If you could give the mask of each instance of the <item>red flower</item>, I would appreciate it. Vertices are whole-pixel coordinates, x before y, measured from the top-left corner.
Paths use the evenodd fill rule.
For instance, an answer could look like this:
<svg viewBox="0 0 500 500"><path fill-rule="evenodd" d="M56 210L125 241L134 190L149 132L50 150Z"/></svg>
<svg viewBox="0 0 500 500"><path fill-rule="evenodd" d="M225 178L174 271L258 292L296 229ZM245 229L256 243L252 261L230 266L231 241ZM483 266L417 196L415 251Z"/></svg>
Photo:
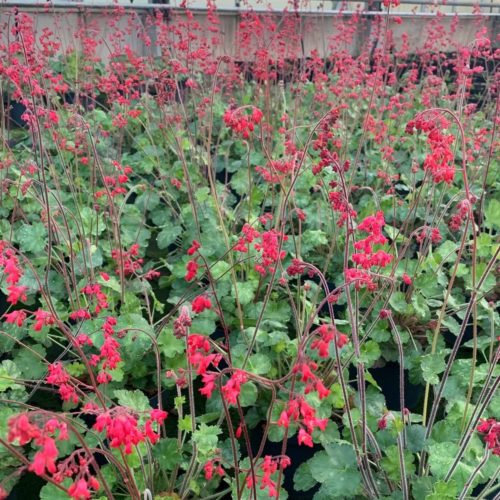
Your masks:
<svg viewBox="0 0 500 500"><path fill-rule="evenodd" d="M189 282L195 279L199 268L199 266L196 260L190 260L186 265L186 270L187 272L184 278L187 282Z"/></svg>
<svg viewBox="0 0 500 500"><path fill-rule="evenodd" d="M478 432L485 434L484 439L486 445L488 449L492 450L493 454L500 456L500 422L497 422L495 419L491 418L484 421L483 419L477 428Z"/></svg>
<svg viewBox="0 0 500 500"><path fill-rule="evenodd" d="M49 365L48 368L49 373L46 378L47 383L55 385L59 387L59 393L61 397L64 401L73 401L73 403L77 403L79 400L74 387L70 383L70 377L60 362L56 362L56 363Z"/></svg>
<svg viewBox="0 0 500 500"><path fill-rule="evenodd" d="M217 377L217 373L209 373L207 372L202 374L202 377L203 387L199 389L199 392L203 395L208 398L210 398L212 394L215 389L215 381Z"/></svg>
<svg viewBox="0 0 500 500"><path fill-rule="evenodd" d="M86 500L91 498L91 491L89 490L87 481L82 478L76 482L71 485L68 489L68 493L70 497L76 500Z"/></svg>
<svg viewBox="0 0 500 500"><path fill-rule="evenodd" d="M187 250L187 255L191 256L195 254L200 247L201 249L201 245L197 240L193 240L192 243L191 247Z"/></svg>
<svg viewBox="0 0 500 500"><path fill-rule="evenodd" d="M8 323L15 324L19 327L22 327L25 320L27 316L25 312L22 310L15 310L10 313L6 313L4 314L5 322Z"/></svg>
<svg viewBox="0 0 500 500"><path fill-rule="evenodd" d="M42 449L35 454L33 462L29 467L29 470L40 476L44 475L47 472L54 474L57 469L55 464L58 454L54 439L49 437L45 437L43 442Z"/></svg>
<svg viewBox="0 0 500 500"><path fill-rule="evenodd" d="M8 441L12 442L18 439L19 445L22 446L28 443L33 439L37 439L40 437L41 433L37 426L31 424L27 415L22 413L21 415L10 418L8 422Z"/></svg>
<svg viewBox="0 0 500 500"><path fill-rule="evenodd" d="M10 285L12 286L7 287L8 295L6 301L13 305L17 304L20 300L24 302L28 299L25 293L28 288L25 286Z"/></svg>
<svg viewBox="0 0 500 500"><path fill-rule="evenodd" d="M91 318L91 316L87 309L80 309L75 311L74 311L69 314L69 318L74 321L79 320L86 320Z"/></svg>
<svg viewBox="0 0 500 500"><path fill-rule="evenodd" d="M241 391L241 385L247 382L248 377L244 371L240 370L235 370L232 375L228 382L222 387L222 393L224 397L228 404L236 404L236 403Z"/></svg>
<svg viewBox="0 0 500 500"><path fill-rule="evenodd" d="M51 313L41 310L43 309L38 309L34 314L35 319L36 321L33 327L34 331L40 331L43 327L44 326L52 325L55 323L55 319L52 315Z"/></svg>
<svg viewBox="0 0 500 500"><path fill-rule="evenodd" d="M405 284L409 286L412 285L412 280L410 276L406 273L405 272L402 276L402 279Z"/></svg>
<svg viewBox="0 0 500 500"><path fill-rule="evenodd" d="M200 313L204 311L205 309L209 309L213 306L209 298L204 295L201 295L192 300L192 311L195 313Z"/></svg>
<svg viewBox="0 0 500 500"><path fill-rule="evenodd" d="M307 445L305 446L313 447L313 443L311 435L305 430L302 427L299 431L298 436L298 441L299 445L302 444Z"/></svg>
<svg viewBox="0 0 500 500"><path fill-rule="evenodd" d="M125 408L120 407L114 411L114 416L110 410L98 416L93 428L99 432L106 430L107 439L110 440L110 447L117 448L124 447L124 453L129 455L132 451L132 446L136 445L144 441L145 437L137 426L137 419L130 414Z"/></svg>
<svg viewBox="0 0 500 500"><path fill-rule="evenodd" d="M289 417L287 412L286 411L282 411L280 415L280 417L277 422L277 425L280 426L287 428L289 427Z"/></svg>

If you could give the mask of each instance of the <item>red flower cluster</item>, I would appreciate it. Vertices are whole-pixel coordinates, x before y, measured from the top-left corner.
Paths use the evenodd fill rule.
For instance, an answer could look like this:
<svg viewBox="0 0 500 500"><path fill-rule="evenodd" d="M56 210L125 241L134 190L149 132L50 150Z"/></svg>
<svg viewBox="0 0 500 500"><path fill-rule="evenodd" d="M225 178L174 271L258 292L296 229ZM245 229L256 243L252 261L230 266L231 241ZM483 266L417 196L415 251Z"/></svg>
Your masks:
<svg viewBox="0 0 500 500"><path fill-rule="evenodd" d="M187 255L191 256L195 254L201 247L201 245L197 240L193 240L192 243L191 247L187 250Z"/></svg>
<svg viewBox="0 0 500 500"><path fill-rule="evenodd" d="M204 471L205 479L210 481L213 477L214 472L221 477L224 475L224 471L221 464L220 457L219 459L215 459L207 461L204 466Z"/></svg>
<svg viewBox="0 0 500 500"><path fill-rule="evenodd" d="M26 414L22 414L11 418L8 422L8 441L11 442L18 440L20 447L34 440L35 444L42 448L34 455L33 462L29 465L29 470L40 476L49 473L53 474L57 472L56 461L58 456L58 452L55 439L55 432L59 431L57 439L61 441L68 439L68 436L66 424L55 419L49 419L42 428L39 427L31 422Z"/></svg>
<svg viewBox="0 0 500 500"><path fill-rule="evenodd" d="M110 192L111 197L114 197L120 194L125 194L127 191L123 186L129 179L128 175L134 171L130 166L122 166L118 161L113 161L113 165L117 171L116 175L110 176L104 176L103 179L104 184L109 188L113 188ZM102 197L106 194L106 190L100 190L95 192L95 198L98 199ZM119 126L119 121L113 123L114 125ZM125 126L126 124L126 118L125 120Z"/></svg>
<svg viewBox="0 0 500 500"><path fill-rule="evenodd" d="M336 224L341 228L349 218L354 218L357 216L357 212L352 208L352 206L345 197L341 191L332 191L328 194L331 207L333 211L339 213L339 219ZM332 187L336 187L336 183L334 182L329 184Z"/></svg>
<svg viewBox="0 0 500 500"><path fill-rule="evenodd" d="M153 430L153 424L156 424L158 429L163 423L168 416L168 412L158 409L153 409L150 413L150 418L145 422L144 432L146 436L152 444L155 444L160 438L159 432Z"/></svg>
<svg viewBox="0 0 500 500"><path fill-rule="evenodd" d="M3 272L6 276L5 280L8 285L7 288L8 295L6 301L14 306L20 301L26 301L27 297L25 293L28 287L24 286L19 286L18 283L24 272L20 269L18 260L13 249L8 247L8 243L0 239L0 267L3 267Z"/></svg>
<svg viewBox="0 0 500 500"><path fill-rule="evenodd" d="M305 394L316 391L320 400L326 397L330 394L330 390L325 387L321 379L317 377L313 372L318 368L318 365L312 361L307 362L309 363L299 363L294 366L293 371L295 373L299 373L302 375L300 381L306 383L305 390L304 389Z"/></svg>
<svg viewBox="0 0 500 500"><path fill-rule="evenodd" d="M212 305L212 304L209 298L205 295L201 295L193 299L191 306L192 306L192 310L193 312L198 314L203 312L203 311L207 309L211 309Z"/></svg>
<svg viewBox="0 0 500 500"><path fill-rule="evenodd" d="M279 160L271 160L268 167L256 166L255 168L256 172L260 174L263 178L265 182L276 184L282 183L283 180L289 175L294 173L297 167L297 164L295 160L291 161Z"/></svg>
<svg viewBox="0 0 500 500"><path fill-rule="evenodd" d="M292 265L291 263L288 267L286 271L289 276L301 275L305 272L306 268L305 263L299 259L295 258L292 259Z"/></svg>
<svg viewBox="0 0 500 500"><path fill-rule="evenodd" d="M492 450L494 455L500 456L500 422L499 422L492 418L485 420L483 420L477 428L478 432L484 434L484 440L486 445L488 449Z"/></svg>
<svg viewBox="0 0 500 500"><path fill-rule="evenodd" d="M8 442L18 441L19 445L22 446L34 440L34 444L41 447L34 456L33 460L28 469L40 476L51 474L54 481L61 483L64 478L76 475L75 481L68 489L69 496L76 500L86 500L91 498L92 494L91 489L97 491L100 487L99 483L90 473L88 461L82 455L82 450L77 450L57 465L58 451L55 440L62 441L68 439L67 425L52 417L46 421L42 428L30 422L27 414L22 414L12 418L8 422ZM77 464L75 460L77 455L79 459Z"/></svg>
<svg viewBox="0 0 500 500"><path fill-rule="evenodd" d="M76 500L86 500L91 498L92 494L90 488L96 491L98 490L100 486L98 481L91 475L88 480L82 477L73 483L68 489L68 493L70 497Z"/></svg>
<svg viewBox="0 0 500 500"><path fill-rule="evenodd" d="M426 238L430 238L431 242L434 244L438 244L442 239L441 233L437 227L431 228L426 226L420 230L416 237L416 241L420 244L422 244Z"/></svg>
<svg viewBox="0 0 500 500"><path fill-rule="evenodd" d="M246 223L242 229L244 236L239 239L238 243L234 246L234 250L239 252L248 253L248 244L252 243L255 239L260 238L260 242L254 242L254 249L261 253L261 257L260 262L255 265L255 270L264 277L268 273L274 272L274 266L278 261L283 259L286 255L286 251L279 251L280 241L287 241L289 237L273 229L261 233ZM268 220L271 220L268 214L266 214L260 218L262 224L266 224Z"/></svg>
<svg viewBox="0 0 500 500"><path fill-rule="evenodd" d="M358 230L369 233L369 236L362 240L357 241L353 246L358 250L362 250L364 254L369 254L373 252L373 245L378 244L382 245L388 242L382 233L383 226L385 225L384 213L380 211L374 215L366 217L358 226ZM353 260L355 260L354 255L353 256ZM371 267L369 266L364 268Z"/></svg>
<svg viewBox="0 0 500 500"><path fill-rule="evenodd" d="M274 265L280 260L284 260L287 251L279 250L280 244L280 240L287 241L288 237L274 229L272 229L261 234L260 237L261 243L254 243L254 248L259 252L261 252L261 259L260 263L255 265L255 270L264 277L267 272L272 273L275 271Z"/></svg>
<svg viewBox="0 0 500 500"><path fill-rule="evenodd" d="M91 318L91 316L87 309L79 309L75 311L74 311L69 314L69 319L76 321L81 320L81 321L86 320Z"/></svg>
<svg viewBox="0 0 500 500"><path fill-rule="evenodd" d="M137 417L131 414L127 408L123 407L118 407L110 410L97 416L96 422L93 428L99 432L106 431L106 436L110 443L110 447L115 448L124 448L124 453L128 454L132 453L132 447L137 445L142 442L147 438L154 444L158 441L159 435L153 431L152 424L161 425L167 417L168 413L164 411L156 409L151 410L150 417L145 424L144 431L139 429Z"/></svg>
<svg viewBox="0 0 500 500"><path fill-rule="evenodd" d="M209 354L211 349L210 344L207 338L198 334L191 334L188 338L188 345L187 354L188 362L196 368L196 372L198 375L202 375L203 386L199 392L209 398L210 398L215 387L215 381L218 375L217 373L207 372L207 370L211 364L216 367L220 361L222 355L218 354Z"/></svg>
<svg viewBox="0 0 500 500"><path fill-rule="evenodd" d="M129 276L142 269L143 259L138 257L139 253L139 244L133 244L128 251L124 251L119 249L113 249L111 252L111 256L115 261L118 267L116 274L120 275L120 270L124 270L123 271L124 276Z"/></svg>
<svg viewBox="0 0 500 500"><path fill-rule="evenodd" d="M244 371L240 370L234 370L232 375L226 384L222 388L222 394L228 404L236 404L239 396L241 392L241 386L248 381L248 375Z"/></svg>
<svg viewBox="0 0 500 500"><path fill-rule="evenodd" d="M246 113L240 108L233 108L231 107L226 110L224 114L223 119L227 127L231 128L236 133L240 135L245 139L249 138L251 132L253 132L256 125L260 123L263 117L263 113L259 108L253 107L251 113Z"/></svg>
<svg viewBox="0 0 500 500"><path fill-rule="evenodd" d="M457 232L461 230L460 229L463 223L467 218L469 214L471 207L470 203L466 200L461 200L457 205L457 212L452 215L448 224L449 229L453 232Z"/></svg>
<svg viewBox="0 0 500 500"><path fill-rule="evenodd" d="M316 412L305 400L301 395L297 398L289 401L286 410L282 411L276 425L288 428L291 421L296 422L300 425L298 436L298 443L311 447L313 446L312 433L316 427L323 431L325 430L328 423L328 419L318 419L316 416Z"/></svg>
<svg viewBox="0 0 500 500"><path fill-rule="evenodd" d="M48 374L46 378L46 382L54 385L58 387L58 391L61 397L65 401L71 401L76 404L79 400L74 387L70 383L70 376L59 361L48 366Z"/></svg>
<svg viewBox="0 0 500 500"><path fill-rule="evenodd" d="M98 362L102 361L101 370L97 377L97 381L102 384L108 383L113 379L109 371L115 369L121 360L121 356L119 351L120 343L116 340L114 328L116 326L117 322L116 318L110 316L105 319L102 329L104 336L104 342L100 349L99 355L92 355L90 362L95 366Z"/></svg>
<svg viewBox="0 0 500 500"><path fill-rule="evenodd" d="M10 313L6 313L2 316L5 318L5 322L8 323L17 325L18 327L22 327L27 316L26 312L22 310L15 310Z"/></svg>
<svg viewBox="0 0 500 500"><path fill-rule="evenodd" d="M319 357L325 358L329 357L329 347L331 342L335 340L336 344L339 349L349 342L348 337L344 334L340 333L333 324L322 324L314 333L320 336L311 343L311 349L317 349Z"/></svg>
<svg viewBox="0 0 500 500"><path fill-rule="evenodd" d="M352 259L355 264L359 265L365 269L372 267L384 267L391 263L393 256L382 250L374 251L373 246L378 244L382 245L386 243L387 239L382 233L382 231L385 221L383 212L379 211L374 215L366 217L358 226L359 230L369 233L367 237L354 243L355 249L361 252L352 254ZM355 281L357 290L362 286L366 286L368 290L372 290L376 289L376 285L372 280L368 272L357 269L346 269L345 274L347 283Z"/></svg>
<svg viewBox="0 0 500 500"><path fill-rule="evenodd" d="M197 256L193 259L189 260L186 266L186 274L184 278L187 282L189 282L195 279L199 268L199 265L197 261ZM197 240L193 240L191 247L187 251L187 255L193 256L201 247L201 245Z"/></svg>
<svg viewBox="0 0 500 500"><path fill-rule="evenodd" d="M94 311L95 314L99 314L103 309L108 309L108 303L106 293L102 292L101 285L97 284L89 284L81 289L81 292L90 297L94 297L96 301L96 305Z"/></svg>
<svg viewBox="0 0 500 500"><path fill-rule="evenodd" d="M272 479L272 475L276 473L279 467L283 470L291 464L289 457L285 456L280 459L273 459L269 454L263 457L263 461L260 467L263 474L255 477L251 474L246 477L246 485L248 489L252 488L256 483L260 483L260 489L263 490L267 488L269 497L273 498L278 495L277 487L277 483Z"/></svg>
<svg viewBox="0 0 500 500"><path fill-rule="evenodd" d="M234 248L234 250L239 252L246 253L248 252L248 244L252 243L254 240L260 236L259 232L247 223L242 228L243 235L245 236L240 238L237 244Z"/></svg>
<svg viewBox="0 0 500 500"><path fill-rule="evenodd" d="M405 272L402 276L402 279L405 284L409 286L411 286L413 282L410 276L406 273Z"/></svg>
<svg viewBox="0 0 500 500"><path fill-rule="evenodd" d="M192 323L188 308L185 306L183 306L179 315L174 321L173 332L176 338L180 339L186 336L188 331L187 328L191 326Z"/></svg>
<svg viewBox="0 0 500 500"><path fill-rule="evenodd" d="M33 326L33 331L39 331L45 326L53 325L55 323L55 319L51 313L43 310L39 308L34 314L35 323Z"/></svg>
<svg viewBox="0 0 500 500"><path fill-rule="evenodd" d="M357 269L345 269L345 276L347 284L354 283L356 290L360 290L365 285L368 291L373 291L377 289L377 284L373 280L369 272Z"/></svg>
<svg viewBox="0 0 500 500"><path fill-rule="evenodd" d="M400 5L400 0L383 0L383 5L387 8L391 7L396 7Z"/></svg>
<svg viewBox="0 0 500 500"><path fill-rule="evenodd" d="M55 319L52 314L39 308L38 310L33 313L33 315L35 322L33 325L33 331L39 331L45 326L53 325L55 323ZM4 314L5 322L8 323L17 325L18 327L22 327L27 317L27 313L23 310L16 310Z"/></svg>
<svg viewBox="0 0 500 500"><path fill-rule="evenodd" d="M427 142L430 147L431 151L425 158L423 166L424 170L429 171L435 183L444 182L448 184L452 183L455 175L454 156L451 146L454 141L454 135L442 133L447 128L449 124L444 118L440 117L439 119L433 120L426 120L420 117L407 123L406 133L412 133L415 129L423 132L427 134Z"/></svg>

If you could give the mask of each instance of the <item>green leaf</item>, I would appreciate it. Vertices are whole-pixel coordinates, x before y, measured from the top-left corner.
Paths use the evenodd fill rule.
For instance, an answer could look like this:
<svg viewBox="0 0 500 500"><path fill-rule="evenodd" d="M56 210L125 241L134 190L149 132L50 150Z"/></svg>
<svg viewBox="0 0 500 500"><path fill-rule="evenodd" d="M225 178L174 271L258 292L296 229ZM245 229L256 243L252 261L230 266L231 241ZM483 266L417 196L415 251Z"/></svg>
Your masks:
<svg viewBox="0 0 500 500"><path fill-rule="evenodd" d="M319 492L315 495L314 499L316 499L320 494L325 500L335 498L359 498L360 482L360 474L358 470L350 469L340 471L334 476L330 476L322 485Z"/></svg>
<svg viewBox="0 0 500 500"><path fill-rule="evenodd" d="M142 391L138 390L131 391L125 390L114 390L114 397L117 398L119 405L127 407L135 410L141 412L152 409L146 396Z"/></svg>
<svg viewBox="0 0 500 500"><path fill-rule="evenodd" d="M422 356L421 361L421 367L423 375L425 382L432 384L437 384L439 381L439 374L443 372L446 366L443 353L433 353Z"/></svg>
<svg viewBox="0 0 500 500"><path fill-rule="evenodd" d="M140 314L132 313L128 313L119 316L116 327L116 331L122 330L126 330L126 334L120 341L125 364L124 368L130 371L138 360L142 359L143 356L150 347L152 342L151 337L155 335L151 326Z"/></svg>
<svg viewBox="0 0 500 500"><path fill-rule="evenodd" d="M198 451L201 456L200 463L203 463L204 459L211 454L215 452L218 442L218 435L222 433L222 431L219 426L211 426L201 423L199 427L193 434L193 441L196 443Z"/></svg>
<svg viewBox="0 0 500 500"><path fill-rule="evenodd" d="M185 347L185 342L181 339L176 338L170 328L164 328L161 332L158 339L158 343L160 351L167 359L175 357L178 354L183 354Z"/></svg>
<svg viewBox="0 0 500 500"><path fill-rule="evenodd" d="M254 298L255 291L257 287L258 282L254 280L249 280L245 282L237 282L237 286L238 298L241 305L246 305L250 303Z"/></svg>
<svg viewBox="0 0 500 500"><path fill-rule="evenodd" d="M16 232L17 239L23 252L30 252L39 253L44 252L47 235L47 231L43 223L38 222L31 224L23 224Z"/></svg>
<svg viewBox="0 0 500 500"><path fill-rule="evenodd" d="M398 291L392 294L389 301L390 304L395 311L401 314L407 314L408 312L409 305L406 301L404 293Z"/></svg>
<svg viewBox="0 0 500 500"><path fill-rule="evenodd" d="M444 478L455 458L458 450L458 445L453 442L445 442L443 443L434 443L429 446L429 463L432 474L439 479Z"/></svg>
<svg viewBox="0 0 500 500"><path fill-rule="evenodd" d="M396 481L401 479L399 450L397 444L392 446L386 447L384 451L385 455L380 462L382 467L390 479ZM414 457L412 453L404 451L404 459L407 475L411 475L413 472L414 466L413 468Z"/></svg>
<svg viewBox="0 0 500 500"><path fill-rule="evenodd" d="M425 428L421 425L414 424L407 427L406 430L406 441L407 449L412 452L420 452L424 449L425 441Z"/></svg>
<svg viewBox="0 0 500 500"><path fill-rule="evenodd" d="M62 490L58 488L54 485L50 483L46 483L41 489L39 495L39 500L67 500L71 498ZM67 479L60 485L67 488L71 485L72 480Z"/></svg>
<svg viewBox="0 0 500 500"><path fill-rule="evenodd" d="M47 367L43 360L46 354L44 347L38 344L34 344L28 349L22 349L15 354L14 361L22 374L22 378L29 379L38 379L43 377L47 371ZM39 354L41 358L35 355L35 353Z"/></svg>
<svg viewBox="0 0 500 500"><path fill-rule="evenodd" d="M381 357L381 351L378 343L373 340L369 340L361 346L361 351L360 362L364 363L368 369L370 367Z"/></svg>
<svg viewBox="0 0 500 500"><path fill-rule="evenodd" d="M500 201L494 198L492 198L486 207L484 212L486 221L486 225L490 228L495 228L493 227L500 228Z"/></svg>
<svg viewBox="0 0 500 500"><path fill-rule="evenodd" d="M310 467L308 462L302 462L299 466L295 472L293 480L294 482L294 491L306 491L312 488L317 482L313 477L310 471Z"/></svg>
<svg viewBox="0 0 500 500"><path fill-rule="evenodd" d="M443 482L445 481L440 481L435 484L432 493L426 496L426 500L455 500L458 495L458 486L455 481L451 481Z"/></svg>
<svg viewBox="0 0 500 500"><path fill-rule="evenodd" d="M242 407L252 406L256 403L257 399L258 392L257 387L253 382L248 382L241 386L241 391L239 400Z"/></svg>
<svg viewBox="0 0 500 500"><path fill-rule="evenodd" d="M265 375L270 371L272 366L270 357L267 355L258 353L251 356L248 361L249 371L258 375Z"/></svg>
<svg viewBox="0 0 500 500"><path fill-rule="evenodd" d="M420 294L413 294L411 301L417 317L422 321L430 320L430 312L429 308L427 304L427 300Z"/></svg>
<svg viewBox="0 0 500 500"><path fill-rule="evenodd" d="M153 448L153 455L156 459L161 469L169 470L173 470L178 463L180 462L181 458L181 453L179 452L177 439L173 438L164 438L159 441Z"/></svg>
<svg viewBox="0 0 500 500"><path fill-rule="evenodd" d="M308 461L312 477L317 481L321 483L335 479L338 479L343 476L349 476L350 488L346 488L346 494L351 488L356 491L361 480L357 467L356 456L353 447L348 443L334 443L325 445L325 451L318 452ZM339 480L339 484L344 482Z"/></svg>
<svg viewBox="0 0 500 500"><path fill-rule="evenodd" d="M175 242L177 238L182 232L182 228L180 225L176 225L169 223L168 225L164 226L160 232L157 236L157 242L158 248L162 249L166 248Z"/></svg>
<svg viewBox="0 0 500 500"><path fill-rule="evenodd" d="M23 386L16 382L16 379L22 379L22 375L20 370L12 360L3 360L0 366L0 392L4 392L8 389L14 389L23 388Z"/></svg>

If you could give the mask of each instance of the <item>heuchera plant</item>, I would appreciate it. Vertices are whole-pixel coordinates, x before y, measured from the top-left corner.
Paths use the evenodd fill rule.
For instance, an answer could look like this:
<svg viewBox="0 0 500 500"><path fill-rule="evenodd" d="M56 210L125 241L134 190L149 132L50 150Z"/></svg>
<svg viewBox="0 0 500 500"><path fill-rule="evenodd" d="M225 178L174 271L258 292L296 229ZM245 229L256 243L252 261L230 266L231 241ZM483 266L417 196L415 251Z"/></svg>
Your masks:
<svg viewBox="0 0 500 500"><path fill-rule="evenodd" d="M464 46L454 41L462 21L439 13L425 23L420 47L410 49L409 37L392 31L405 21L389 12L399 2L383 0L386 12L372 18L359 11L330 17L336 28L326 41L326 56L314 49L305 58L302 39L315 26L292 9L280 13L241 10L231 56L221 56L228 41L213 1L202 15L184 7L141 16L119 7L105 12L108 30L105 41L92 15L71 34L80 46L64 46L59 33L35 30L35 17L16 11L1 17L0 84L4 98L0 166L0 499L28 487L32 498L112 499L116 498L223 499L303 498L480 499L498 491L500 464L500 397L498 287L499 176L498 41L489 37L485 18L475 12L475 40ZM353 56L354 36L370 24L373 37ZM141 53L127 43L136 33L146 51ZM13 106L23 109L14 126ZM66 13L52 14L62 24Z"/></svg>

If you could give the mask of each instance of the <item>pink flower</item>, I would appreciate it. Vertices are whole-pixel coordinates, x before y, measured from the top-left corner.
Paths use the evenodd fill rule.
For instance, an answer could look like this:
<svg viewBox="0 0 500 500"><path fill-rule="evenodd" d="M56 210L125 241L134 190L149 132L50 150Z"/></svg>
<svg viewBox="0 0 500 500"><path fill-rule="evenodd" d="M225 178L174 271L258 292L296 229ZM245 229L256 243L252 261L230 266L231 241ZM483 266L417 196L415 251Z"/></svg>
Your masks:
<svg viewBox="0 0 500 500"><path fill-rule="evenodd" d="M235 370L232 376L226 384L222 388L222 393L224 397L228 404L236 404L236 403L241 391L241 385L248 381L248 377L246 373L241 370Z"/></svg>
<svg viewBox="0 0 500 500"><path fill-rule="evenodd" d="M10 313L6 313L4 314L5 322L17 325L18 327L22 327L25 320L27 316L26 314L27 313L22 310L15 310Z"/></svg>
<svg viewBox="0 0 500 500"><path fill-rule="evenodd" d="M10 304L14 305L18 303L18 301L23 301L23 302L27 300L26 291L28 288L25 286L10 285L12 286L7 287L8 295L7 300Z"/></svg>
<svg viewBox="0 0 500 500"><path fill-rule="evenodd" d="M213 306L209 298L204 295L201 295L192 300L192 311L197 314L202 312L207 309L209 309Z"/></svg>
<svg viewBox="0 0 500 500"><path fill-rule="evenodd" d="M187 250L187 255L191 256L195 254L200 247L201 249L201 245L197 240L193 240L192 243L191 247Z"/></svg>
<svg viewBox="0 0 500 500"><path fill-rule="evenodd" d="M410 276L406 273L405 272L402 276L402 279L405 284L409 286L412 285L412 280Z"/></svg>
<svg viewBox="0 0 500 500"><path fill-rule="evenodd" d="M55 319L52 314L43 310L39 308L34 314L35 322L33 328L35 331L39 331L45 326L52 325L55 323Z"/></svg>
<svg viewBox="0 0 500 500"><path fill-rule="evenodd" d="M76 500L86 500L91 498L91 492L88 488L88 484L85 479L81 478L76 482L71 485L68 489L68 493L70 497Z"/></svg>
<svg viewBox="0 0 500 500"><path fill-rule="evenodd" d="M54 439L49 437L45 437L43 443L42 449L35 454L33 462L29 467L29 470L40 476L44 475L46 471L53 474L55 473L57 469L55 463L58 455L58 451L56 447Z"/></svg>
<svg viewBox="0 0 500 500"><path fill-rule="evenodd" d="M278 420L277 423L278 426L282 426L286 428L290 427L289 426L289 417L287 412L286 411L282 411Z"/></svg>
<svg viewBox="0 0 500 500"><path fill-rule="evenodd" d="M298 441L299 445L302 444L309 447L313 447L313 443L311 435L305 430L302 427L299 431L298 436Z"/></svg>

